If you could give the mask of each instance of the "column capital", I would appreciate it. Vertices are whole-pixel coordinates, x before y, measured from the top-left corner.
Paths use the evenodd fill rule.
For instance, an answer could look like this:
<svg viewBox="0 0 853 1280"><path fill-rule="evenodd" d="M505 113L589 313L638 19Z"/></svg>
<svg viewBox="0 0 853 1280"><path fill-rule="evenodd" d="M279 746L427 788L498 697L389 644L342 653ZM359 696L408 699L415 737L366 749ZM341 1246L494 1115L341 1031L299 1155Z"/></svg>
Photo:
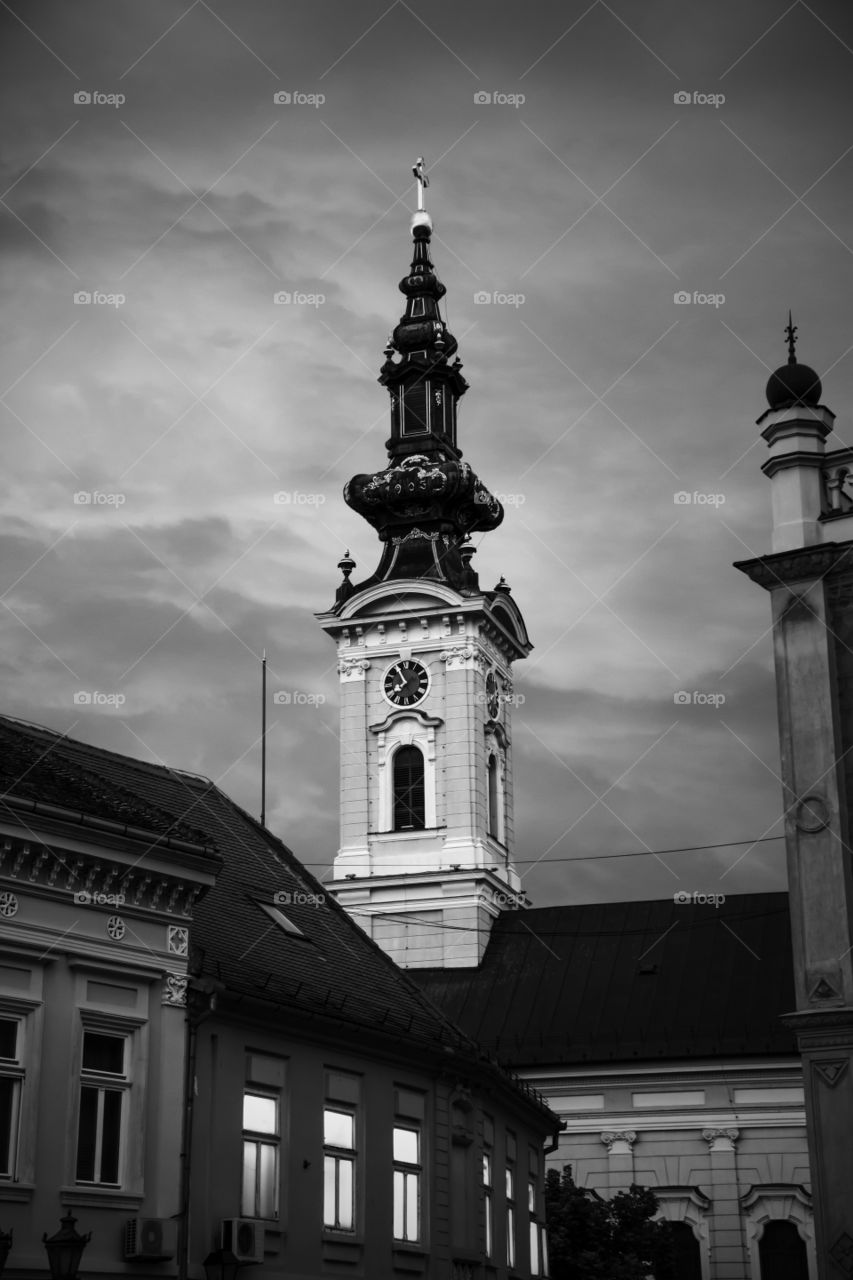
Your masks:
<svg viewBox="0 0 853 1280"><path fill-rule="evenodd" d="M739 1136L739 1128L708 1128L702 1130L701 1136L709 1145L709 1153L726 1152L733 1152L735 1143Z"/></svg>
<svg viewBox="0 0 853 1280"><path fill-rule="evenodd" d="M632 1147L637 1138L637 1131L629 1130L621 1131L605 1131L600 1134L601 1140L607 1147L609 1156L631 1154Z"/></svg>

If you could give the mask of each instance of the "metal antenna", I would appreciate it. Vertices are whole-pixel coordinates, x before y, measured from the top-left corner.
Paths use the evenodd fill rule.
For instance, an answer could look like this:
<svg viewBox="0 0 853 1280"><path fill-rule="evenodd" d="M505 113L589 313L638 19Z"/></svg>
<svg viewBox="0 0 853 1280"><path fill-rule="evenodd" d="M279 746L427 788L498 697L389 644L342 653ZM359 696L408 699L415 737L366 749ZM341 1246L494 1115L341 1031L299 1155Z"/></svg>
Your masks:
<svg viewBox="0 0 853 1280"><path fill-rule="evenodd" d="M260 819L261 825L265 827L266 797L266 678L267 671L265 650L262 652L262 688L261 692L262 704L261 768L261 810Z"/></svg>

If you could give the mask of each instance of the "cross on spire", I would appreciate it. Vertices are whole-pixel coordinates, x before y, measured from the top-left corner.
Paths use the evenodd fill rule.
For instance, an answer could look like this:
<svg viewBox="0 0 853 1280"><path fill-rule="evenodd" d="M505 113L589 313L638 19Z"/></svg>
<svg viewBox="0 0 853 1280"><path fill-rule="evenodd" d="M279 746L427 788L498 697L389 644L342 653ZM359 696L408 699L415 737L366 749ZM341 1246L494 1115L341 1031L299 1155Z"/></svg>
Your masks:
<svg viewBox="0 0 853 1280"><path fill-rule="evenodd" d="M425 171L425 162L423 157L419 157L412 169L413 174L416 178L418 187L417 206L417 210L420 212L424 210L424 191L429 185L429 179Z"/></svg>

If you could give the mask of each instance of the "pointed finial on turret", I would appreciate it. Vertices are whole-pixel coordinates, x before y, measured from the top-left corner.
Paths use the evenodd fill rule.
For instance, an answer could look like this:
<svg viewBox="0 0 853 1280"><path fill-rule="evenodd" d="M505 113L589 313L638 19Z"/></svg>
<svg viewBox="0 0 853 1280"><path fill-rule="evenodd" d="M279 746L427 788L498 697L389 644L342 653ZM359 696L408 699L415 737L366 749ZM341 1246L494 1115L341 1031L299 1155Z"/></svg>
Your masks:
<svg viewBox="0 0 853 1280"><path fill-rule="evenodd" d="M339 606L345 603L354 592L356 588L349 578L356 564L347 548L344 556L338 563L338 567L342 572L343 578L336 592L336 605Z"/></svg>
<svg viewBox="0 0 853 1280"><path fill-rule="evenodd" d="M792 314L789 308L788 322L785 331L788 347L788 364L797 364L795 351L796 337L798 330L797 326L794 326L792 322Z"/></svg>

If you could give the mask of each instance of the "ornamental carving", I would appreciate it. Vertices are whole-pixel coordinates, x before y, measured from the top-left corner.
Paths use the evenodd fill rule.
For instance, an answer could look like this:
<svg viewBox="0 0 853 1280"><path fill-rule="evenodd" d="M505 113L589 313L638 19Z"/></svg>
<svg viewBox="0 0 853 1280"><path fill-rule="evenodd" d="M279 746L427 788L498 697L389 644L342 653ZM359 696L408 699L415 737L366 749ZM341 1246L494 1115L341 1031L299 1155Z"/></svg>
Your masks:
<svg viewBox="0 0 853 1280"><path fill-rule="evenodd" d="M847 1070L849 1063L849 1059L837 1059L833 1060L813 1061L812 1066L823 1082L831 1088L835 1086Z"/></svg>
<svg viewBox="0 0 853 1280"><path fill-rule="evenodd" d="M165 976L162 993L161 1004L165 1006L176 1007L186 1007L188 980L187 976L169 973Z"/></svg>
<svg viewBox="0 0 853 1280"><path fill-rule="evenodd" d="M9 891L5 891L0 894L0 916L7 918L11 918L17 913L19 906L18 899L15 894Z"/></svg>
<svg viewBox="0 0 853 1280"><path fill-rule="evenodd" d="M813 793L804 797L797 803L794 814L794 820L797 827L801 832L808 834L814 834L826 828L830 821L830 813L828 804L824 796L818 793Z"/></svg>
<svg viewBox="0 0 853 1280"><path fill-rule="evenodd" d="M339 661L338 666L338 673L342 681L365 680L365 673L370 667L370 663L367 659L359 658L344 658Z"/></svg>
<svg viewBox="0 0 853 1280"><path fill-rule="evenodd" d="M120 941L125 937L126 931L126 926L122 918L118 916L110 916L106 923L106 931L109 938L115 941Z"/></svg>
<svg viewBox="0 0 853 1280"><path fill-rule="evenodd" d="M439 654L439 659L446 663L447 669L480 667L485 665L484 657L476 645L470 644L453 645Z"/></svg>
<svg viewBox="0 0 853 1280"><path fill-rule="evenodd" d="M169 952L180 956L187 956L189 945L189 932L187 928L178 926L168 926L167 945Z"/></svg>

